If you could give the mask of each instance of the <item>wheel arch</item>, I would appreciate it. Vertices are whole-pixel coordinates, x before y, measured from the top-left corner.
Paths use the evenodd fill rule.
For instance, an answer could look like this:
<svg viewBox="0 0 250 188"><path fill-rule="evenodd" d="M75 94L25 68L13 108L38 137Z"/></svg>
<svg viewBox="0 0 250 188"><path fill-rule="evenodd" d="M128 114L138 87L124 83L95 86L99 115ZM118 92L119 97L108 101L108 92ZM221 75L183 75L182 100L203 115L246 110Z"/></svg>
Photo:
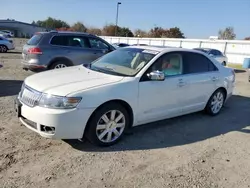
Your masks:
<svg viewBox="0 0 250 188"><path fill-rule="evenodd" d="M224 92L225 98L224 100L226 100L227 96L227 89L226 91L225 87L220 87L218 88L212 93L207 101L206 105L206 107L210 99L213 95L213 94L219 90L222 90Z"/></svg>
<svg viewBox="0 0 250 188"><path fill-rule="evenodd" d="M89 123L91 119L97 110L104 106L105 105L106 105L110 103L117 103L123 106L127 111L130 118L129 118L130 120L128 129L129 128L131 128L134 122L134 113L131 106L125 101L120 99L112 99L114 100L110 100L103 103L96 108L91 115L88 120L86 124L85 128L83 132L83 138L84 136L84 135L89 126Z"/></svg>
<svg viewBox="0 0 250 188"><path fill-rule="evenodd" d="M57 58L53 58L48 65L48 69L50 69L50 68L54 63L59 61L63 61L67 62L70 66L73 66L74 65L72 61L69 59L65 57L55 57Z"/></svg>

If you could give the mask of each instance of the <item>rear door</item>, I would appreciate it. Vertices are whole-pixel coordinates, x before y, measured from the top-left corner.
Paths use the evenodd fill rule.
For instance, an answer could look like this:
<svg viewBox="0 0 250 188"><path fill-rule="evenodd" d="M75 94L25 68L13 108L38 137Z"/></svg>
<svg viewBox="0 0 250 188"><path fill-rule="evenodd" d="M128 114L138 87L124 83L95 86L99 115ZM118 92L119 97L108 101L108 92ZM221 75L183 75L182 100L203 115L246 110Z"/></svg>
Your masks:
<svg viewBox="0 0 250 188"><path fill-rule="evenodd" d="M183 95L180 102L183 107L183 113L187 113L197 111L203 109L212 93L216 90L217 86L216 86L220 78L219 76L219 72L216 66L205 56L201 54L192 52L183 52L183 67L184 71L183 80L183 85L186 86Z"/></svg>
<svg viewBox="0 0 250 188"><path fill-rule="evenodd" d="M71 60L74 65L85 64L89 64L92 60L93 53L90 47L88 39L84 36L78 35L57 35L59 36L54 36L51 41L51 45L53 49L53 51L51 52L55 53L51 55L54 57L65 57Z"/></svg>

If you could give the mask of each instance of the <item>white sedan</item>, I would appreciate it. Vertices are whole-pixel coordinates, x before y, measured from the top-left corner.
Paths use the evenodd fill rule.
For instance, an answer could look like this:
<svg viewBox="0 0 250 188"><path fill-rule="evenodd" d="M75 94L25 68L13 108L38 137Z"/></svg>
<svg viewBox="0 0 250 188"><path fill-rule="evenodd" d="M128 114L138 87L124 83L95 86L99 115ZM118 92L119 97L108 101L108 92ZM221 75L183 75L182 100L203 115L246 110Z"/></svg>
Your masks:
<svg viewBox="0 0 250 188"><path fill-rule="evenodd" d="M80 139L85 137L94 144L104 146L111 145L120 140L126 130L134 126L204 110L211 115L218 115L227 99L232 95L235 81L235 75L233 70L223 66L211 57L199 51L179 48L167 48L140 46L132 46L130 47L120 48L96 60L89 69L81 65L57 70L48 71L30 76L26 78L15 103L17 114L21 122L28 128L47 138L64 139Z"/></svg>

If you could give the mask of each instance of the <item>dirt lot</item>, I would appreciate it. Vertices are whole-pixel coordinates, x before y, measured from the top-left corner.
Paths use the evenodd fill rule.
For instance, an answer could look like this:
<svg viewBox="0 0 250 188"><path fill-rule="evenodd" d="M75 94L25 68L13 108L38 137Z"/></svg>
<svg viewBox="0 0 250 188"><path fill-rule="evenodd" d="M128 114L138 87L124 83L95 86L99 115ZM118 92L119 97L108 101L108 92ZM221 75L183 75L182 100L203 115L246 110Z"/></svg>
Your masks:
<svg viewBox="0 0 250 188"><path fill-rule="evenodd" d="M0 62L3 66L0 70L0 188L29 187L60 187L64 188L92 187L96 188L103 187L141 187L145 188L172 187L184 187L191 188L195 187L206 188L222 187L229 188L241 188L250 187L250 164L249 160L250 154L249 144L250 140L250 86L246 78L246 72L237 72L237 86L235 94L227 104L220 115L216 117L210 117L202 113L198 113L135 128L132 134L126 135L122 141L116 145L109 148L98 148L91 145L87 142L54 140L45 139L21 125L15 116L13 105L14 96L19 92L21 84L24 78L32 73L21 70L20 53L14 52L6 54L0 54Z"/></svg>

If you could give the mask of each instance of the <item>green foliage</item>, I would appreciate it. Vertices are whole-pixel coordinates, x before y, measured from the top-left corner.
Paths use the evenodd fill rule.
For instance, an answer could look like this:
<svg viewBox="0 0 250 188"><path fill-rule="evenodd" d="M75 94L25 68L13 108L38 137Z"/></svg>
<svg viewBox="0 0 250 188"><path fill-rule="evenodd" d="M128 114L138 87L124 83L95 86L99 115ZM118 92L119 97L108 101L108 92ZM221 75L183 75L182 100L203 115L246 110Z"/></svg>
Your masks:
<svg viewBox="0 0 250 188"><path fill-rule="evenodd" d="M169 29L165 29L161 27L155 27L151 29L149 33L149 36L155 38L185 38L184 35L178 27L171 28Z"/></svg>
<svg viewBox="0 0 250 188"><path fill-rule="evenodd" d="M62 28L63 27L68 28L70 27L69 24L66 23L66 22L59 19L56 19L49 17L47 19L43 21L39 20L35 23L39 26L46 28L54 29L58 28Z"/></svg>
<svg viewBox="0 0 250 188"><path fill-rule="evenodd" d="M218 35L219 35L219 39L228 40L234 40L236 37L236 33L235 35L234 28L232 27L228 27L223 30L219 30Z"/></svg>
<svg viewBox="0 0 250 188"><path fill-rule="evenodd" d="M83 23L79 22L75 23L72 27L71 26L72 30L79 32L86 32L87 30L87 29Z"/></svg>

